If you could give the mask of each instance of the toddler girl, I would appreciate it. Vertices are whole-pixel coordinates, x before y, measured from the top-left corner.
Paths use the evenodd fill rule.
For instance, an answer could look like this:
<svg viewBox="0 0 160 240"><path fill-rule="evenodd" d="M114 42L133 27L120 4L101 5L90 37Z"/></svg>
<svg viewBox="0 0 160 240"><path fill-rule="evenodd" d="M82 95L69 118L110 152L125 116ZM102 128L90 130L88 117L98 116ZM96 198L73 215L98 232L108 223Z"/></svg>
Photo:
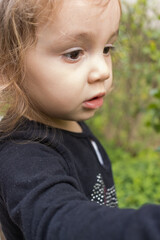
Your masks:
<svg viewBox="0 0 160 240"><path fill-rule="evenodd" d="M118 208L110 161L102 146L83 121L94 116L96 110L102 106L105 95L110 91L112 84L112 65L110 53L118 34L121 11L119 0L0 0L0 75L1 109L4 116L0 124L0 220L4 234L7 240L85 240L89 239L96 240L111 239L109 240L142 239L156 240L160 238L160 225L159 221L160 211L159 206L145 206L138 210L126 209L122 210Z"/></svg>

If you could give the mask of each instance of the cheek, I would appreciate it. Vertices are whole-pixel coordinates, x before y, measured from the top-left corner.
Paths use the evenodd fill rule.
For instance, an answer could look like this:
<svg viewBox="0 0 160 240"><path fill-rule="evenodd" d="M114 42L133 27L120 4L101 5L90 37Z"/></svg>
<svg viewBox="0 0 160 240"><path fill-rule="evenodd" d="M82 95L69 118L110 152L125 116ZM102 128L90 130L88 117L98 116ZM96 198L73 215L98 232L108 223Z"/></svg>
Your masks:
<svg viewBox="0 0 160 240"><path fill-rule="evenodd" d="M35 61L31 60L32 61L28 62L26 70L27 74L26 75L26 85L29 90L34 93L34 91L37 92L42 92L46 94L56 88L59 83L62 73L59 73L57 70L56 66L53 65L55 64L51 64L48 62L43 61L43 62L38 60L38 59L33 60Z"/></svg>
<svg viewBox="0 0 160 240"><path fill-rule="evenodd" d="M54 96L59 102L63 98L70 100L75 99L81 94L85 85L85 78L86 80L84 68L77 67L76 69L71 65L62 64L57 58L43 57L39 54L34 53L36 52L32 52L28 54L26 61L26 68L27 72L26 81L26 87L31 96L35 99L36 98L45 98L50 101Z"/></svg>
<svg viewBox="0 0 160 240"><path fill-rule="evenodd" d="M110 77L109 79L105 81L105 85L106 93L109 93L112 89L112 78Z"/></svg>
<svg viewBox="0 0 160 240"><path fill-rule="evenodd" d="M112 59L110 55L107 59L107 65L109 69L110 75L110 79L109 77L108 81L112 81L113 76L112 67Z"/></svg>
<svg viewBox="0 0 160 240"><path fill-rule="evenodd" d="M112 61L110 57L107 62L110 72L110 76L109 79L106 80L104 84L105 84L105 88L107 93L109 93L112 89L113 76L112 67Z"/></svg>

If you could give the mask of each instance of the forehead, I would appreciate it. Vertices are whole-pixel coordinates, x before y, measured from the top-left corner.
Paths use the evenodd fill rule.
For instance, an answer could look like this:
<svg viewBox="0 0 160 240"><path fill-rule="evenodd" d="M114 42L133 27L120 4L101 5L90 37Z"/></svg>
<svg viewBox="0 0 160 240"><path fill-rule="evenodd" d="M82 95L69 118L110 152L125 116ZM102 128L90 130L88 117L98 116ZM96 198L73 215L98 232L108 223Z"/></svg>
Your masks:
<svg viewBox="0 0 160 240"><path fill-rule="evenodd" d="M57 12L55 15L54 13L50 15L46 25L46 21L44 27L49 27L54 29L54 31L60 31L64 33L69 33L70 29L72 31L77 30L77 28L82 31L81 27L82 29L88 31L94 24L96 28L97 23L98 24L100 28L100 23L102 23L103 27L112 26L112 28L116 30L119 24L120 18L120 8L118 0L68 0L60 0L58 4L60 6L57 8ZM106 22L106 26L105 25Z"/></svg>
<svg viewBox="0 0 160 240"><path fill-rule="evenodd" d="M60 10L59 12L60 16L64 14L70 14L69 18L73 18L75 15L78 16L84 17L88 15L88 18L92 16L96 16L96 15L100 17L107 11L108 17L110 17L109 14L110 12L112 16L115 9L116 11L118 7L119 10L119 4L118 0L68 0L61 0L60 2L61 6L59 10Z"/></svg>

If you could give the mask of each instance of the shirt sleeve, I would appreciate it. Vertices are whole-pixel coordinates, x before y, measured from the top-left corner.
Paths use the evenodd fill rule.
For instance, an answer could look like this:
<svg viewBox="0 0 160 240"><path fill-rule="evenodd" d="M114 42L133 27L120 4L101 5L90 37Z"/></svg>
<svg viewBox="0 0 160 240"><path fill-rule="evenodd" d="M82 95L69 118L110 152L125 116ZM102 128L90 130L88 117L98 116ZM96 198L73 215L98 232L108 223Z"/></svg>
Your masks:
<svg viewBox="0 0 160 240"><path fill-rule="evenodd" d="M23 144L13 148L9 146L5 151L6 156L1 162L0 174L1 190L2 196L6 204L9 215L12 220L19 228L23 233L25 240L89 240L103 240L107 239L114 240L142 240L146 239L151 240L156 240L160 239L160 207L153 205L147 205L138 210L111 208L105 206L101 206L94 202L89 201L83 193L79 189L78 183L74 177L69 174L68 167L63 158L55 151L49 149L49 147L38 144L29 143L28 145Z"/></svg>

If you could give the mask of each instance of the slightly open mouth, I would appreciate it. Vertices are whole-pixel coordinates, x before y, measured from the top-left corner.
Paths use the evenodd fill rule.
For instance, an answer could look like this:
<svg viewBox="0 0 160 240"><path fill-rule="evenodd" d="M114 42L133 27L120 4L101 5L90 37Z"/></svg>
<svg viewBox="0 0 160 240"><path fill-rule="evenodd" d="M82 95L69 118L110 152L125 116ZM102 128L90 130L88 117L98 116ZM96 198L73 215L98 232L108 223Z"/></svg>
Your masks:
<svg viewBox="0 0 160 240"><path fill-rule="evenodd" d="M98 96L93 98L92 98L84 102L84 107L90 109L96 109L103 105L103 97L102 96Z"/></svg>
<svg viewBox="0 0 160 240"><path fill-rule="evenodd" d="M87 100L90 101L95 100L101 98L99 97L94 97L94 98Z"/></svg>

